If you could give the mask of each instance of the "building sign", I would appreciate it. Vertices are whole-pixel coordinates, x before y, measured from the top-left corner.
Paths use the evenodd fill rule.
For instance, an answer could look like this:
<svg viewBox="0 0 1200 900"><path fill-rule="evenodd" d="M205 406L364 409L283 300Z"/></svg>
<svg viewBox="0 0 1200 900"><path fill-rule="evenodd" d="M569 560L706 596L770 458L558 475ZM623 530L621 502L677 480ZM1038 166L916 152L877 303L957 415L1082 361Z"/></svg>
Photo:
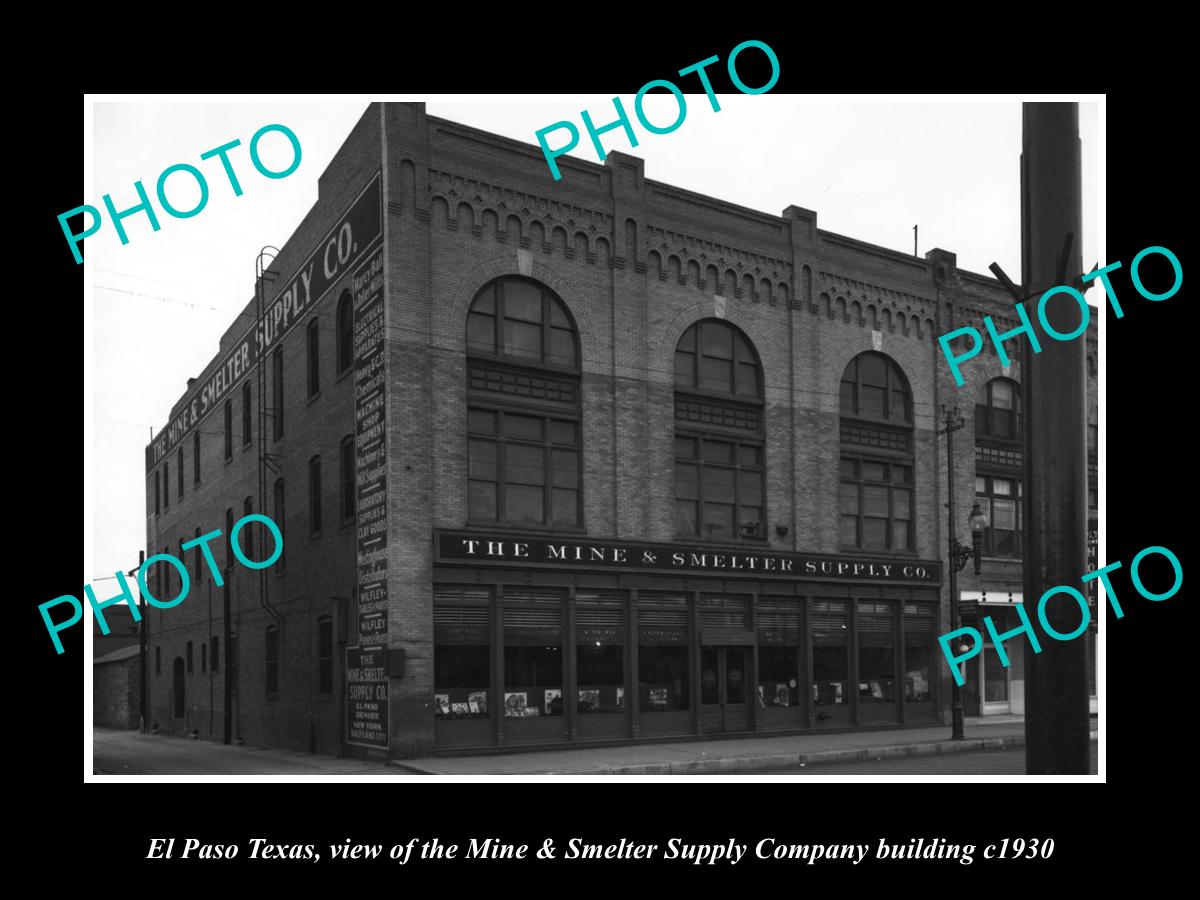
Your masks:
<svg viewBox="0 0 1200 900"><path fill-rule="evenodd" d="M361 647L347 647L346 654L347 715L347 742L351 744L387 749L388 745L388 685L386 675L386 650L382 647L369 648Z"/></svg>
<svg viewBox="0 0 1200 900"><path fill-rule="evenodd" d="M437 563L545 568L573 570L635 571L728 577L732 575L772 578L867 581L903 584L941 584L939 561L834 556L774 551L765 548L713 547L609 541L581 541L573 537L528 537L475 532L435 530L435 551Z"/></svg>
<svg viewBox="0 0 1200 900"><path fill-rule="evenodd" d="M369 252L382 235L382 214L380 176L376 175L333 227L265 307L262 320L251 326L221 361L214 371L187 396L179 412L146 448L146 469L149 473L208 413L212 412L241 380L302 318L306 317L334 284Z"/></svg>

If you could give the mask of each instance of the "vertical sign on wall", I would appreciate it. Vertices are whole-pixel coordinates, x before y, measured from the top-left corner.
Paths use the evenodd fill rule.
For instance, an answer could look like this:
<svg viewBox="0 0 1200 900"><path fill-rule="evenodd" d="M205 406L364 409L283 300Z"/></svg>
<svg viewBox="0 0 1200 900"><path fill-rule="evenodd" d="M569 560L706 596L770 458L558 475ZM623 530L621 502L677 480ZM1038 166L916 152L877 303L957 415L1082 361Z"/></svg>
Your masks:
<svg viewBox="0 0 1200 900"><path fill-rule="evenodd" d="M387 646L387 547L385 402L386 398L383 281L384 254L381 246L353 272L354 321L357 560L359 611L359 648L348 652L347 679L350 701L348 708L348 742L383 748L388 747L386 650Z"/></svg>

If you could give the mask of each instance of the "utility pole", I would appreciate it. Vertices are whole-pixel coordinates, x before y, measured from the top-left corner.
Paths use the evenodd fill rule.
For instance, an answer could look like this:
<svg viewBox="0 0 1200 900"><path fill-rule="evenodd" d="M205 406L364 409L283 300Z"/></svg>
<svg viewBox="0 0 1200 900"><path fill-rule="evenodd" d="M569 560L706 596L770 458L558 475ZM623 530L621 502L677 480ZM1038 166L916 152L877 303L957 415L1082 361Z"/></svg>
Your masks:
<svg viewBox="0 0 1200 900"><path fill-rule="evenodd" d="M138 603L140 616L139 623L139 651L140 673L140 701L139 706L140 720L139 724L141 733L146 733L147 708L147 663L148 623L146 619L146 607L144 597L139 589L139 599ZM133 575L140 571L145 559L145 550L139 550L139 564L138 569L128 574Z"/></svg>
<svg viewBox="0 0 1200 900"><path fill-rule="evenodd" d="M1022 349L1025 502L1024 563L1024 602L1032 610L1046 590L1059 585L1075 585L1087 570L1087 513L1085 340L1044 340L1037 355L1027 339ZM1058 285L1081 286L1081 156L1077 103L1024 103L1023 108L1023 145L1021 162L1022 240L1022 294L1033 298ZM1028 774L1087 774L1089 762L1089 690L1085 640L1041 640L1042 653L1025 650L1026 769ZM1080 308L1068 296L1049 301L1044 308L1049 325L1062 334L1078 328ZM1048 603L1045 612L1049 625L1062 634L1079 628L1079 607L1062 595Z"/></svg>

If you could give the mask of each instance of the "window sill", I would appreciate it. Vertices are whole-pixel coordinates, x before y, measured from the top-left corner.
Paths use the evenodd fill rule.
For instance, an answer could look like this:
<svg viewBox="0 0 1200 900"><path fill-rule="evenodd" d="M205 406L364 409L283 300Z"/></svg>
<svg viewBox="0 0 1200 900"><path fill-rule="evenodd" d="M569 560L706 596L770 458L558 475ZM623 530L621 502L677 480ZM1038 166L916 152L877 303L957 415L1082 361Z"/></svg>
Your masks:
<svg viewBox="0 0 1200 900"><path fill-rule="evenodd" d="M533 534L560 534L587 535L586 529L579 526L548 526L525 523L515 523L472 520L467 520L465 528L501 530L507 532L527 532Z"/></svg>
<svg viewBox="0 0 1200 900"><path fill-rule="evenodd" d="M353 373L354 369L353 363L335 376L335 384L340 382Z"/></svg>
<svg viewBox="0 0 1200 900"><path fill-rule="evenodd" d="M310 542L320 539L322 536L322 532L319 530L314 532L310 533L309 538Z"/></svg>
<svg viewBox="0 0 1200 900"><path fill-rule="evenodd" d="M985 555L981 557L981 562L1006 563L1010 563L1023 564L1023 557L1009 557L989 556Z"/></svg>
<svg viewBox="0 0 1200 900"><path fill-rule="evenodd" d="M840 553L861 555L876 555L891 558L906 559L916 559L920 557L916 551L905 551L881 549L870 549L853 546L848 546L842 545L839 550Z"/></svg>
<svg viewBox="0 0 1200 900"><path fill-rule="evenodd" d="M693 534L681 535L677 533L675 540L680 542L695 543L707 545L717 545L725 547L736 547L740 546L755 547L768 547L768 538L742 538L738 539L722 538L704 538Z"/></svg>
<svg viewBox="0 0 1200 900"><path fill-rule="evenodd" d="M310 394L307 400L307 406L312 406L316 402L321 399L322 393L318 390L316 393Z"/></svg>

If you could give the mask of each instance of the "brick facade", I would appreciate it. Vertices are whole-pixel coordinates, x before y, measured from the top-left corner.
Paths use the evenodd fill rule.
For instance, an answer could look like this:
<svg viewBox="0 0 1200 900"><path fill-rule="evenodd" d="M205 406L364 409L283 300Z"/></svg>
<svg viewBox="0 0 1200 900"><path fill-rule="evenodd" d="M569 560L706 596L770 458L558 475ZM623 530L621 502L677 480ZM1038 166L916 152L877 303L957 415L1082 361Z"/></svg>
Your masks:
<svg viewBox="0 0 1200 900"><path fill-rule="evenodd" d="M990 378L1004 374L994 353L967 364L967 385L956 389L935 336L990 313L1000 326L1013 302L994 280L956 269L953 254L935 250L919 259L823 231L811 210L789 205L780 216L757 212L646 179L641 159L613 151L604 166L560 157L563 180L552 182L538 148L426 115L423 104L371 104L319 181L319 200L270 267L267 294L289 280L375 173L382 171L386 308L389 647L405 650L405 675L389 679L390 756L400 758L434 750L433 586L435 581L433 530L467 526L466 383L465 320L471 300L490 279L512 275L535 279L561 298L577 325L581 362L583 528L587 539L675 542L673 354L682 332L699 319L720 318L741 328L759 354L764 378L766 550L839 554L839 384L847 364L862 351L879 351L898 363L912 388L916 559L945 559L945 440L937 436L941 403L959 403L969 426L956 435L956 487L963 540L974 489L973 407ZM344 646L355 644L355 529L338 515L338 444L354 431L354 375L336 376L336 302L350 281L347 271L283 339L283 439L269 443L268 516L276 477L284 478L286 561L261 575L229 560L230 623L237 643L233 736L252 743L328 753L344 753ZM184 604L147 615L151 723L221 741L227 642L223 636L223 594L203 565ZM148 552L179 552L180 541L224 526L227 508L239 520L247 496L259 510L257 383L252 371L255 432L243 447L240 381L231 390L234 431L232 460L225 458L221 402L201 422L201 482L193 484L192 434L168 451L170 506L155 512L156 461L147 481ZM1021 590L1020 562L988 560L981 579L964 569L961 590ZM175 716L174 660L217 637L221 649L184 675L184 716ZM317 628L325 615L334 620L334 691L319 691ZM306 325L314 314L320 325L320 393L311 399L306 388ZM322 458L321 534L309 535L308 466L314 454ZM266 695L265 631L269 624L280 628L279 691ZM221 340L221 351L199 380L202 384L255 317L254 302ZM949 704L949 676L939 655L940 707ZM185 452L184 497L177 496L177 446ZM937 626L948 627L946 586L942 584ZM1095 369L1089 383L1089 421L1096 422ZM219 565L228 563L224 536L212 545ZM1089 356L1095 357L1095 325L1089 331Z"/></svg>

